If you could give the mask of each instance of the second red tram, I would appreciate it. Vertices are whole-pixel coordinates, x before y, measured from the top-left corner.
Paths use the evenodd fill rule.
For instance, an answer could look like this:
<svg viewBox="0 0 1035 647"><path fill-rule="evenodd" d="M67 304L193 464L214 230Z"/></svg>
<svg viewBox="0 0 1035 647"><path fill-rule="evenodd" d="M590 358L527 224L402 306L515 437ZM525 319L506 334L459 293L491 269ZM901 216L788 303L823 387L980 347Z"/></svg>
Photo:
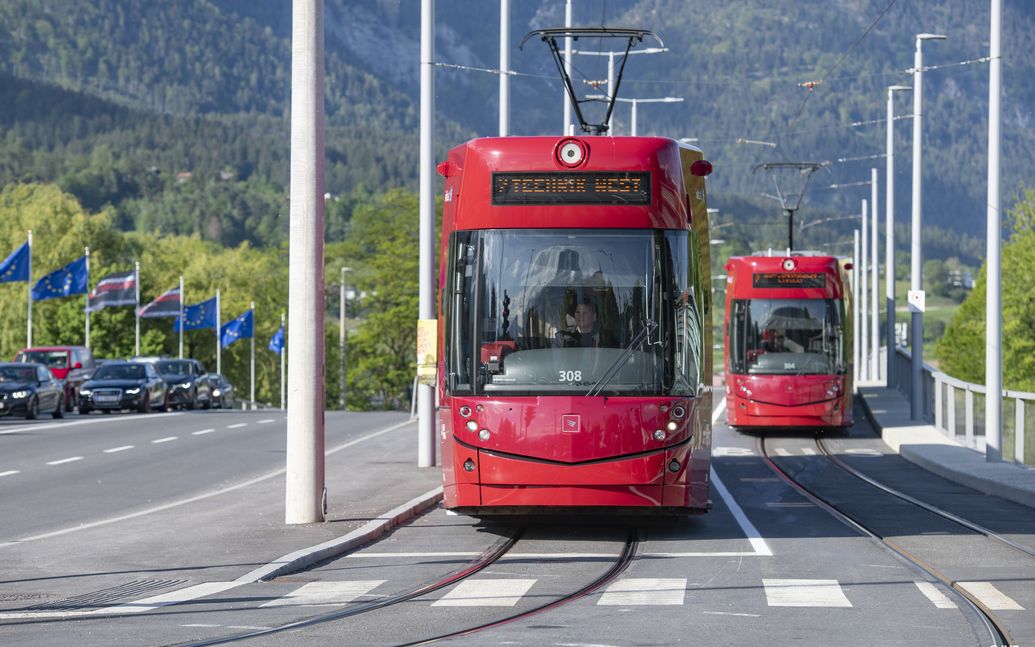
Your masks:
<svg viewBox="0 0 1035 647"><path fill-rule="evenodd" d="M438 413L444 481L444 503L448 509L476 515L591 509L680 513L705 511L710 505L711 364L708 229L704 177L711 169L699 150L662 138L559 137L478 138L453 149L438 169L445 179L441 258L438 375Z"/></svg>
<svg viewBox="0 0 1035 647"><path fill-rule="evenodd" d="M848 266L835 257L812 255L732 257L727 264L725 347L727 418L730 426L746 428L842 428L852 425L853 380L851 300L847 277Z"/></svg>

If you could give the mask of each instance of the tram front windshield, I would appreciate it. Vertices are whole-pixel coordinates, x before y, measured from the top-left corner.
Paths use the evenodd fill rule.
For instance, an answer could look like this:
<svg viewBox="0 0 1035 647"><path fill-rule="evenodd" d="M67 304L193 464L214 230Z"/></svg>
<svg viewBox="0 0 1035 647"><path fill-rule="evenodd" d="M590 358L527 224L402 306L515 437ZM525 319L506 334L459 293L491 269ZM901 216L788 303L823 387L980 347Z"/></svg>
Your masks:
<svg viewBox="0 0 1035 647"><path fill-rule="evenodd" d="M447 323L446 355L447 387L452 394L561 395L694 395L701 381L701 321L690 284L690 235L685 231L635 230L557 230L495 230L454 232L450 243L449 278L443 300Z"/></svg>
<svg viewBox="0 0 1035 647"><path fill-rule="evenodd" d="M731 372L738 374L835 374L846 372L841 301L827 299L754 299L733 301L729 334Z"/></svg>

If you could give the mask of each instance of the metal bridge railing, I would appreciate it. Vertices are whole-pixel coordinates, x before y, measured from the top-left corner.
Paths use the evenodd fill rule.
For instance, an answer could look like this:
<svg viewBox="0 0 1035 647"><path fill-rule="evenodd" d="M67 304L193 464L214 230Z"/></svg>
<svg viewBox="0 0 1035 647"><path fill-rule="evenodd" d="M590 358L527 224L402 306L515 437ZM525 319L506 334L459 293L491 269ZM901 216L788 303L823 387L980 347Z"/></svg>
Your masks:
<svg viewBox="0 0 1035 647"><path fill-rule="evenodd" d="M981 452L985 452L985 408L987 391L984 385L964 382L924 364L924 385L924 419L945 435ZM1003 430L1002 459L1035 468L1035 393L1005 390L1002 394ZM900 391L907 399L911 398L911 355L907 349L897 347L895 367L890 386Z"/></svg>

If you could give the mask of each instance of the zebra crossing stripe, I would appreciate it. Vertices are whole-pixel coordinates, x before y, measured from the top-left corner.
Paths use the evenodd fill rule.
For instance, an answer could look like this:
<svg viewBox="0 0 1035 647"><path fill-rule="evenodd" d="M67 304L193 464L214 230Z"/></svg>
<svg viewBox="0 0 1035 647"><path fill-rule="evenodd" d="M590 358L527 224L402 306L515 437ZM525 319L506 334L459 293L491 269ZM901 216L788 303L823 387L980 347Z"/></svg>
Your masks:
<svg viewBox="0 0 1035 647"><path fill-rule="evenodd" d="M936 608L943 609L954 609L958 606L950 600L939 589L929 582L921 581L914 581L917 588L934 604Z"/></svg>
<svg viewBox="0 0 1035 647"><path fill-rule="evenodd" d="M378 586L383 584L386 580L366 580L364 581L348 581L310 582L284 596L260 605L262 607L304 606L340 606L345 605L365 595Z"/></svg>
<svg viewBox="0 0 1035 647"><path fill-rule="evenodd" d="M845 596L837 580L779 579L762 579L769 607L853 607Z"/></svg>
<svg viewBox="0 0 1035 647"><path fill-rule="evenodd" d="M611 583L596 604L606 606L663 605L682 605L684 601L687 579L683 578L627 578Z"/></svg>
<svg viewBox="0 0 1035 647"><path fill-rule="evenodd" d="M959 582L957 584L976 597L985 606L991 610L1025 610L1018 603L1003 593L990 582Z"/></svg>
<svg viewBox="0 0 1035 647"><path fill-rule="evenodd" d="M514 606L527 591L538 581L534 579L484 579L482 580L466 580L462 582L446 595L434 602L432 606L481 606L504 607Z"/></svg>

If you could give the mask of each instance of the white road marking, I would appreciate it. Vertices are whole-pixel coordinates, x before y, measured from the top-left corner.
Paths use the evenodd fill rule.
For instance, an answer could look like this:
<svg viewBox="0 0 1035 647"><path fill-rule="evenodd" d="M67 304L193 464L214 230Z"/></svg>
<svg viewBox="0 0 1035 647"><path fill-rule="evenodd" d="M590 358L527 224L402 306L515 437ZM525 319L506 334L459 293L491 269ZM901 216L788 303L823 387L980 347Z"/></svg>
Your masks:
<svg viewBox="0 0 1035 647"><path fill-rule="evenodd" d="M777 579L762 579L769 607L853 607L845 596L837 580Z"/></svg>
<svg viewBox="0 0 1035 647"><path fill-rule="evenodd" d="M182 627L193 628L217 628L223 625L216 624L196 623L188 624L181 625Z"/></svg>
<svg viewBox="0 0 1035 647"><path fill-rule="evenodd" d="M4 472L0 472L0 477L8 476L13 475L20 473L20 471L18 470L9 470Z"/></svg>
<svg viewBox="0 0 1035 647"><path fill-rule="evenodd" d="M702 613L709 615L736 616L735 617L760 617L762 616L759 614L741 613L727 612L705 611Z"/></svg>
<svg viewBox="0 0 1035 647"><path fill-rule="evenodd" d="M954 609L958 606L950 600L939 589L929 582L923 581L914 581L915 584L920 591L924 595L939 609Z"/></svg>
<svg viewBox="0 0 1035 647"><path fill-rule="evenodd" d="M235 491L284 474L286 468L281 468L255 478L220 489L128 514L88 523L84 523L54 531L7 542L0 543L0 549L22 543L50 538L144 516ZM326 457L355 445L396 430L405 426L415 424L413 420L408 420L343 443L324 453ZM252 574L265 570L272 565L268 564L244 576L236 585L249 583L256 578L248 579ZM52 617L66 617L60 615ZM139 421L135 416L133 420ZM0 614L0 618L6 617Z"/></svg>
<svg viewBox="0 0 1035 647"><path fill-rule="evenodd" d="M178 436L168 436L170 437L165 437L151 441L153 445L154 444L158 444L173 441L178 439Z"/></svg>
<svg viewBox="0 0 1035 647"><path fill-rule="evenodd" d="M303 606L341 606L365 595L378 586L382 584L387 580L365 580L367 581L315 582L308 583L284 596L260 605L260 607Z"/></svg>
<svg viewBox="0 0 1035 647"><path fill-rule="evenodd" d="M243 427L247 426L247 423L235 423L237 424L232 424L227 426L227 429L234 429Z"/></svg>
<svg viewBox="0 0 1035 647"><path fill-rule="evenodd" d="M45 463L48 465L55 466L73 462L83 460L83 456L76 456L49 462Z"/></svg>
<svg viewBox="0 0 1035 647"><path fill-rule="evenodd" d="M266 424L275 422L275 419L262 419L257 422L257 424Z"/></svg>
<svg viewBox="0 0 1035 647"><path fill-rule="evenodd" d="M737 522L740 526L754 549L754 552L747 555L770 556L774 555L759 532L753 525L722 482L713 466L710 470L712 483L716 490L724 501Z"/></svg>
<svg viewBox="0 0 1035 647"><path fill-rule="evenodd" d="M848 449L844 449L844 453L854 455L866 456L879 457L883 455L881 452L872 449L862 448L852 448Z"/></svg>
<svg viewBox="0 0 1035 647"><path fill-rule="evenodd" d="M220 593L239 585L235 582L206 582L175 591L103 609L94 610L95 613L138 613L153 610L160 607L173 605Z"/></svg>
<svg viewBox="0 0 1035 647"><path fill-rule="evenodd" d="M957 584L976 597L983 605L992 610L1024 610L1024 608L1011 598L1007 596L998 589L990 582L959 582Z"/></svg>
<svg viewBox="0 0 1035 647"><path fill-rule="evenodd" d="M752 456L756 456L756 454L751 448L731 447L715 447L712 452L713 456L719 457L730 456L743 457Z"/></svg>
<svg viewBox="0 0 1035 647"><path fill-rule="evenodd" d="M216 430L213 428L208 428L210 429L205 429L193 432L192 431L192 435L196 435L197 436L206 434L214 432Z"/></svg>
<svg viewBox="0 0 1035 647"><path fill-rule="evenodd" d="M817 451L809 447L806 447L801 449L802 454L806 455L807 456L813 456L817 455Z"/></svg>
<svg viewBox="0 0 1035 647"><path fill-rule="evenodd" d="M131 449L135 447L134 445L126 445L103 450L104 453L115 453Z"/></svg>
<svg viewBox="0 0 1035 647"><path fill-rule="evenodd" d="M605 606L660 605L682 605L684 600L687 578L629 578L618 580L607 587L597 604Z"/></svg>
<svg viewBox="0 0 1035 647"><path fill-rule="evenodd" d="M774 450L777 455L788 457L786 456L791 456L791 452L784 448L777 448Z"/></svg>
<svg viewBox="0 0 1035 647"><path fill-rule="evenodd" d="M101 416L90 419L64 422L27 425L12 427L0 428L0 435L32 430L31 431L55 428L62 428L85 425L103 423L134 422L139 423L139 418L135 416ZM169 413L149 414L148 420L152 420L164 417L185 415L181 412Z"/></svg>
<svg viewBox="0 0 1035 647"><path fill-rule="evenodd" d="M538 581L534 579L482 579L463 581L447 594L432 604L432 606L474 606L513 607L527 591Z"/></svg>

